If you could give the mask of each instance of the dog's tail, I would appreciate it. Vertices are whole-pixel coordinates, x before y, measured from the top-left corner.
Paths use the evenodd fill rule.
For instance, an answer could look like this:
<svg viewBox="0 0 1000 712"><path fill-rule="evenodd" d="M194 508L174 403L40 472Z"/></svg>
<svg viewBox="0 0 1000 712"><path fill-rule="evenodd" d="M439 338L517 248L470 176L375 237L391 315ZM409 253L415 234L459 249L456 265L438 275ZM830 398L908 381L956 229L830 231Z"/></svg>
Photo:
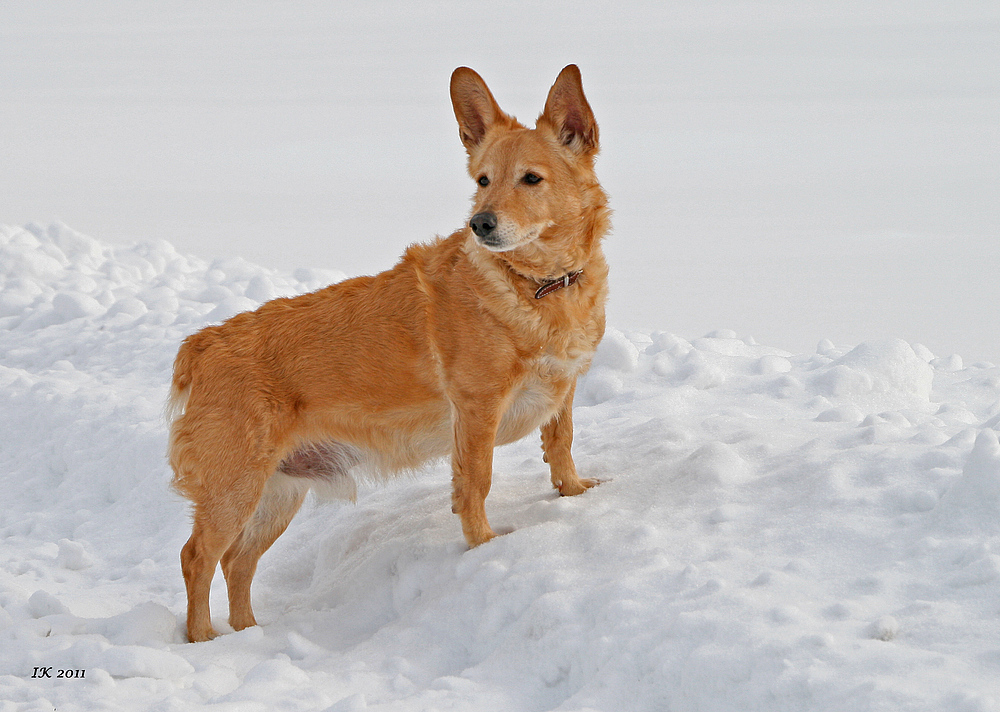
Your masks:
<svg viewBox="0 0 1000 712"><path fill-rule="evenodd" d="M169 396L165 406L165 417L169 426L168 459L174 472L173 488L191 499L198 484L183 465L185 445L182 441L180 422L185 412L190 397L196 365L201 355L217 337L212 328L208 328L189 336L182 342L174 362L172 381Z"/></svg>
<svg viewBox="0 0 1000 712"><path fill-rule="evenodd" d="M190 394L193 366L198 355L204 350L204 346L198 343L200 332L186 338L181 344L174 362L170 393L166 404L165 415L167 420L171 427L184 412Z"/></svg>
<svg viewBox="0 0 1000 712"><path fill-rule="evenodd" d="M188 336L181 344L174 362L172 382L170 394L166 408L166 415L169 422L173 423L183 414L189 397L196 367L205 352L211 347L222 340L221 326L217 325L204 328L197 332Z"/></svg>

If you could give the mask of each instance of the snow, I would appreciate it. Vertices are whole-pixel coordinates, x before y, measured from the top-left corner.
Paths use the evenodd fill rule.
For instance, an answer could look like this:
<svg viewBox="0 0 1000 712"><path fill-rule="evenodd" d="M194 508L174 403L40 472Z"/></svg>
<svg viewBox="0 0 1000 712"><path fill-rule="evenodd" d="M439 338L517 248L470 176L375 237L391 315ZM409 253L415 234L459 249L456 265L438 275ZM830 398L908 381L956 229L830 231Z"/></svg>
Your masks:
<svg viewBox="0 0 1000 712"><path fill-rule="evenodd" d="M1000 337L996 274L1000 273L1000 8L991 0L806 3L681 0L602 5L576 2L304 4L44 0L0 5L0 145L0 483L0 712L96 710L523 710L527 712L797 710L1000 712ZM498 450L488 516L506 535L469 552L450 508L450 476L444 462L382 486L365 485L356 504L309 501L262 562L252 591L260 626L231 633L221 575L211 597L219 639L187 645L179 552L190 531L188 504L170 490L163 411L173 356L184 335L275 298L390 267L408 243L459 227L472 192L447 95L447 76L459 64L479 70L505 108L530 121L560 67L577 62L603 132L598 172L612 199L614 231L606 243L613 275L608 334L577 392L574 451L580 474L603 483L577 498L555 496L535 437Z"/></svg>
<svg viewBox="0 0 1000 712"><path fill-rule="evenodd" d="M491 521L510 533L470 552L450 508L450 477L445 462L386 485L362 488L357 504L310 502L264 558L253 590L260 626L198 644L183 643L184 592L177 555L189 532L187 504L168 489L163 412L172 357L182 336L264 298L309 290L343 275L308 268L291 274L236 258L211 262L180 253L166 241L113 246L54 223L0 228L0 287L10 308L0 320L0 471L7 495L0 526L0 709L539 710L992 710L1000 708L1000 367L982 361L966 366L895 338L848 347L822 342L815 353L793 354L722 329L692 340L667 332L610 330L578 392L575 451L581 474L604 480L598 488L573 499L554 495L534 437L499 450L489 507ZM228 632L221 576L213 592L216 627ZM55 679L58 670L83 671L83 677Z"/></svg>

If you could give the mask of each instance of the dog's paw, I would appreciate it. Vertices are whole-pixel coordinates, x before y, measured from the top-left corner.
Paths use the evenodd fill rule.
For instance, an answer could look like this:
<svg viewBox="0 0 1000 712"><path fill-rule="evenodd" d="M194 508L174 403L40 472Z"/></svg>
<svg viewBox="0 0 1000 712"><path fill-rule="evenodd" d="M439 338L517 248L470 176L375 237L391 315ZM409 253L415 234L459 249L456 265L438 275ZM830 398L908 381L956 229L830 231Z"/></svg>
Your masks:
<svg viewBox="0 0 1000 712"><path fill-rule="evenodd" d="M474 530L472 531L465 531L465 536L469 549L473 549L481 545L486 543L496 537L498 535L492 529L488 528Z"/></svg>
<svg viewBox="0 0 1000 712"><path fill-rule="evenodd" d="M187 637L188 641L192 643L203 642L207 642L219 636L218 632L213 628L210 627L206 630L202 629L189 631Z"/></svg>
<svg viewBox="0 0 1000 712"><path fill-rule="evenodd" d="M560 483L557 488L561 496L574 496L609 480L602 480L594 478L580 478L573 482L568 483L564 482Z"/></svg>
<svg viewBox="0 0 1000 712"><path fill-rule="evenodd" d="M500 536L512 533L515 529L512 527L499 527L490 531L489 534L481 538L474 543L470 540L467 540L468 545L470 550L482 545Z"/></svg>

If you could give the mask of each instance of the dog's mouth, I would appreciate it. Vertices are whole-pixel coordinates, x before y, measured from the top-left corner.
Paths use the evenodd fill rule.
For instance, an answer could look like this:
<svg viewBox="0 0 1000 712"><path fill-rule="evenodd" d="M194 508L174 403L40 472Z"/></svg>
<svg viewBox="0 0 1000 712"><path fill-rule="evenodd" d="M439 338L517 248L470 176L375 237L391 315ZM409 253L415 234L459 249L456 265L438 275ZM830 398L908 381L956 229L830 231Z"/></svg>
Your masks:
<svg viewBox="0 0 1000 712"><path fill-rule="evenodd" d="M491 252L506 252L528 243L538 238L542 231L542 227L535 227L519 234L517 230L507 229L494 229L482 234L474 230L476 242Z"/></svg>
<svg viewBox="0 0 1000 712"><path fill-rule="evenodd" d="M520 243L509 241L499 236L494 235L482 236L477 235L476 240L481 246L492 252L505 252L515 248Z"/></svg>

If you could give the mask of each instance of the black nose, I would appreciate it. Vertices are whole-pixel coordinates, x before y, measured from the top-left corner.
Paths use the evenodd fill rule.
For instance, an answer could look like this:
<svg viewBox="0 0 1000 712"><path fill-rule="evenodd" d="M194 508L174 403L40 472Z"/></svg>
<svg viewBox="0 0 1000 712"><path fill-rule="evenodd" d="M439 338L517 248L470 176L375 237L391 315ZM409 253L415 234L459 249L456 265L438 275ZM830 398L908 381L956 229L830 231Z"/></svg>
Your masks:
<svg viewBox="0 0 1000 712"><path fill-rule="evenodd" d="M470 226L475 234L480 237L486 237L497 227L497 218L495 214L490 212L481 212L473 216L470 221Z"/></svg>

